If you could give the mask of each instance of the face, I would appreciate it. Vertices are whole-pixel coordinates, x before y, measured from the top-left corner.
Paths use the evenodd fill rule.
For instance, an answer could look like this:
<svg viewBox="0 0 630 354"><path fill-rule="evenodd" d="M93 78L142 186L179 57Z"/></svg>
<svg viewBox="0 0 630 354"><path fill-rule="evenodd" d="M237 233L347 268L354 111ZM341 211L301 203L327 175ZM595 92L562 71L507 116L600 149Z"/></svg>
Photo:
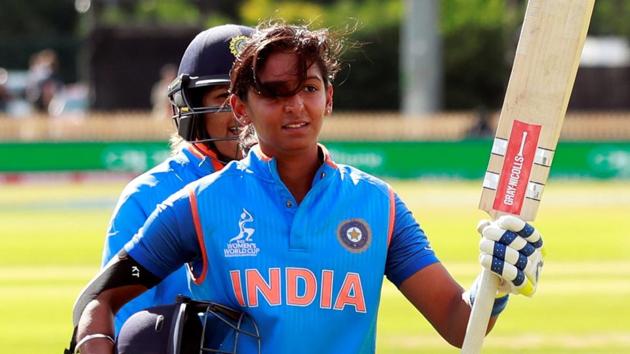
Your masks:
<svg viewBox="0 0 630 354"><path fill-rule="evenodd" d="M208 113L205 120L207 133L213 138L233 138L238 137L238 125L234 117L232 112L221 112L217 113ZM228 86L217 86L208 91L203 98L203 106L219 106L227 104L228 92ZM214 144L219 152L223 155L230 158L237 159L241 158L237 140L228 140L222 141L214 141Z"/></svg>
<svg viewBox="0 0 630 354"><path fill-rule="evenodd" d="M321 71L317 65L312 65L307 71L306 79L295 95L287 97L268 97L260 95L251 87L247 94L247 100L243 101L236 96L232 96L231 102L235 115L244 123L253 123L258 137L260 147L264 153L270 156L277 156L281 154L296 154L317 149L317 139L322 126L324 116L329 113L332 108L332 96L333 90L331 85L326 86ZM269 55L264 67L258 73L259 81L263 84L296 86L298 80L297 69L297 58L293 53L277 52Z"/></svg>

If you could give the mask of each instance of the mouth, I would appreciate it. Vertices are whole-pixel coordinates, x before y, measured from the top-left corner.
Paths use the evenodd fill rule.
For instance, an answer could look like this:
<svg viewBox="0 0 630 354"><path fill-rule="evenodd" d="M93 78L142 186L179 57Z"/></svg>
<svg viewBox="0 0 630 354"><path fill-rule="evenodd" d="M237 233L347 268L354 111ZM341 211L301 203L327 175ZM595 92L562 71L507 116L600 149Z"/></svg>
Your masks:
<svg viewBox="0 0 630 354"><path fill-rule="evenodd" d="M239 127L235 126L231 126L233 127L229 127L228 130L229 135L235 136L239 135L240 131Z"/></svg>
<svg viewBox="0 0 630 354"><path fill-rule="evenodd" d="M303 128L309 125L309 123L307 122L291 122L293 123L289 123L282 126L282 129L285 129L290 130Z"/></svg>

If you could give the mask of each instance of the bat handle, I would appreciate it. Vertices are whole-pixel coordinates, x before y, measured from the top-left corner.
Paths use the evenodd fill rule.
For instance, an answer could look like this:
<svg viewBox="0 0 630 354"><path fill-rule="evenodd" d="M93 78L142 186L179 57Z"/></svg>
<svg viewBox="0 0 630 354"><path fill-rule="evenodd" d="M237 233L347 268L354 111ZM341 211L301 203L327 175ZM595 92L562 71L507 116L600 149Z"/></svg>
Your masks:
<svg viewBox="0 0 630 354"><path fill-rule="evenodd" d="M463 354L480 354L482 347L495 298L499 283L499 278L489 270L484 269L482 272L482 277L476 298L471 311L461 352Z"/></svg>

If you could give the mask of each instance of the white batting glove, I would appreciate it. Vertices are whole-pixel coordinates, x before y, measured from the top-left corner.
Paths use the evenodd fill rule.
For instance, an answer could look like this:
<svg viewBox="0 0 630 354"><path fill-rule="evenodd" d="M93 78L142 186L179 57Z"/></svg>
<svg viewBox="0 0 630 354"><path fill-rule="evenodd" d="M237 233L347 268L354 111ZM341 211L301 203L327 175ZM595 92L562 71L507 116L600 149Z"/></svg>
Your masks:
<svg viewBox="0 0 630 354"><path fill-rule="evenodd" d="M505 215L492 222L485 220L479 223L478 229L482 236L480 243L480 262L482 266L500 277L499 294L506 293L522 294L531 297L535 293L540 273L543 265L542 238L536 229L524 221L512 215Z"/></svg>

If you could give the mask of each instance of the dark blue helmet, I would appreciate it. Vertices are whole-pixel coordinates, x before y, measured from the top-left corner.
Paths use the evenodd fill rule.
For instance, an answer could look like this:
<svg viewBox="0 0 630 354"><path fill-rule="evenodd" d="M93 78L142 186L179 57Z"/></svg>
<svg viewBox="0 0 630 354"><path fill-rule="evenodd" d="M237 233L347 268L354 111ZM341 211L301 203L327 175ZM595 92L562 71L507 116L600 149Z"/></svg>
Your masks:
<svg viewBox="0 0 630 354"><path fill-rule="evenodd" d="M236 57L253 33L254 29L246 26L227 24L208 29L198 34L191 42L182 57L178 71L178 77L169 85L168 94L174 113L173 117L180 136L187 141L194 142L220 140L207 136L203 122L203 115L207 113L225 112L230 111L229 105L215 106L203 106L202 101L203 95L210 87L220 85L229 85L230 81L229 74Z"/></svg>
<svg viewBox="0 0 630 354"><path fill-rule="evenodd" d="M121 327L116 343L117 354L183 354L216 353L234 354L239 353L261 353L261 341L257 325L251 317L243 312L212 302L197 302L185 297L178 297L177 302L173 304L149 308L134 314Z"/></svg>

